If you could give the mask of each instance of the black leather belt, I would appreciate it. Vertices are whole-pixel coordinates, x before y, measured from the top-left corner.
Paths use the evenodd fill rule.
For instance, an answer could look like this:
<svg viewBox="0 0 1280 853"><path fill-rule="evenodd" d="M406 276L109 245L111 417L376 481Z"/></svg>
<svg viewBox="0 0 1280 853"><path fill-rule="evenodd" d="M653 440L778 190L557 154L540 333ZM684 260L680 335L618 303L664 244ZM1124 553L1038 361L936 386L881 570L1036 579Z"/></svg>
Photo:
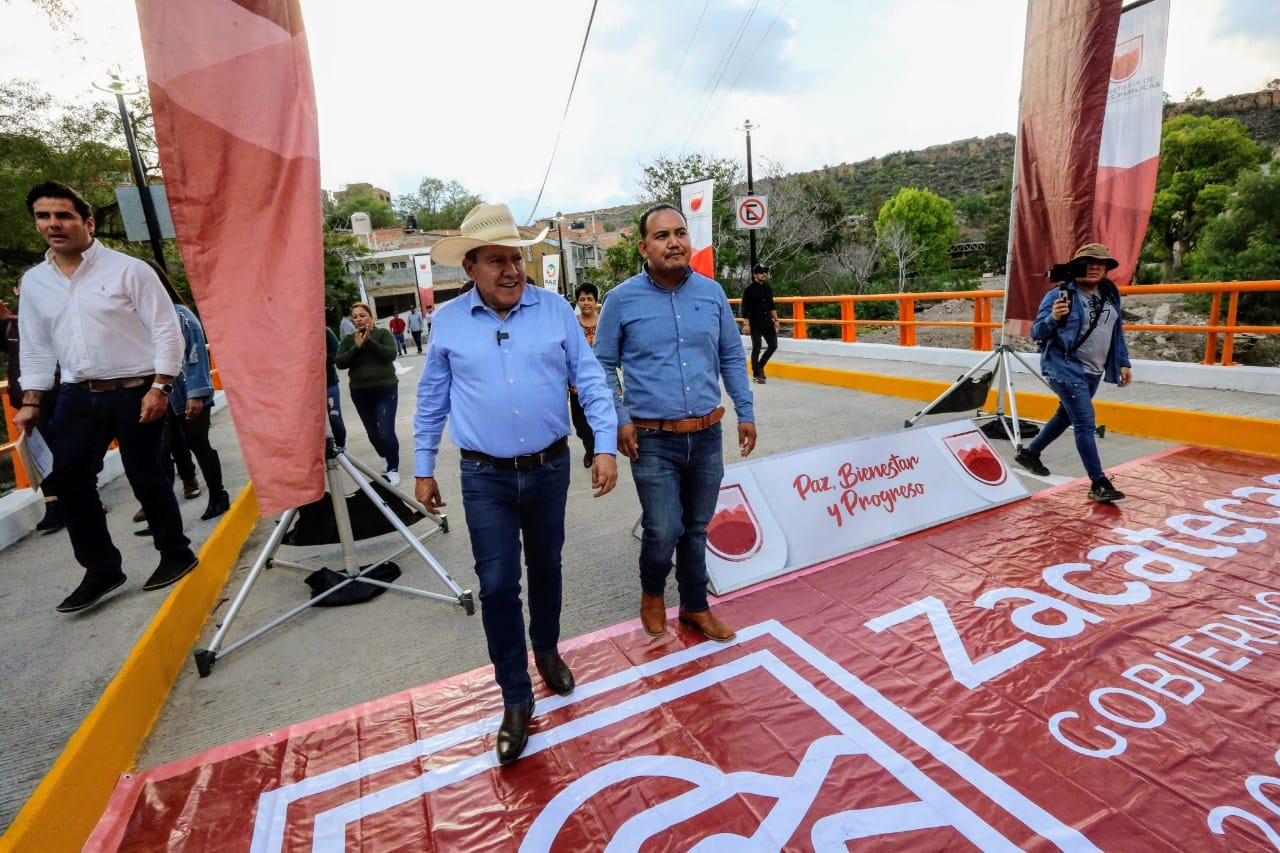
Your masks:
<svg viewBox="0 0 1280 853"><path fill-rule="evenodd" d="M153 374L142 377L133 377L117 379L90 379L72 383L65 383L69 386L83 388L93 393L97 393L120 390L139 387L152 382L154 378Z"/></svg>
<svg viewBox="0 0 1280 853"><path fill-rule="evenodd" d="M461 449L460 454L463 459L480 462L502 470L526 471L535 469L568 452L567 436L561 438L541 451L536 453L523 455L511 458L498 458L476 451Z"/></svg>

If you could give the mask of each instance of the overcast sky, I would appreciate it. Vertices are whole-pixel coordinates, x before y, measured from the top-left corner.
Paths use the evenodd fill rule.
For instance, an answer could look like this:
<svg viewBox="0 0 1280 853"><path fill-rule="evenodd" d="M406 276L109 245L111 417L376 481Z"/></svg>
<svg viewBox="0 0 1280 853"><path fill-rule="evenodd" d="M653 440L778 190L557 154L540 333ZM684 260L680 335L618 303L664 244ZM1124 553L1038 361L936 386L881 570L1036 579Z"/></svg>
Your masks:
<svg viewBox="0 0 1280 853"><path fill-rule="evenodd" d="M532 209L550 162L592 5L591 0L474 0L447 3L429 0L302 0L317 88L323 183L328 189L365 180L397 194L411 192L424 175L457 181L489 201L507 201L520 220L623 203L633 199L641 166L656 156L696 152L743 157L743 120L754 123L753 153L793 172L1015 129L1026 5L1020 0L600 0L558 150L537 210ZM144 74L133 0L80 0L71 25L79 40L52 29L29 0L0 0L0 74L34 80L66 100L94 97L88 83L113 68L131 76ZM1209 98L1256 90L1280 75L1280 4L1274 0L1173 0L1164 88L1177 101L1199 86Z"/></svg>

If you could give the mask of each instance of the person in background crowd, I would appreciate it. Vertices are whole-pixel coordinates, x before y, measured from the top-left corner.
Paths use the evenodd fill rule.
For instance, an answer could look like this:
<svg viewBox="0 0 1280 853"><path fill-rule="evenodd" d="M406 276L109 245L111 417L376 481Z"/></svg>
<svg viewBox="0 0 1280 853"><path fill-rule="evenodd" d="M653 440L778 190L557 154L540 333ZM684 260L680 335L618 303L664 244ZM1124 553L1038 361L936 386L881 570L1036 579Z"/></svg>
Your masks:
<svg viewBox="0 0 1280 853"><path fill-rule="evenodd" d="M358 302L352 306L350 316L355 326L355 332L342 338L335 360L335 366L348 371L350 396L375 452L386 461L385 477L392 486L399 485L399 445L395 430L395 423L398 400L398 378L394 366L397 350L396 342L389 331L376 326L372 310L366 303Z"/></svg>
<svg viewBox="0 0 1280 853"><path fill-rule="evenodd" d="M0 328L3 332L4 351L7 355L8 375L8 400L16 413L22 406L22 388L20 378L20 336L18 315L11 312L4 302L0 300ZM36 530L44 534L52 533L62 529L64 525L60 506L50 484L46 481L40 484L45 506L43 518L36 524ZM48 412L42 409L36 425L48 442L49 417L56 402L57 378L49 396L54 402L50 404Z"/></svg>
<svg viewBox="0 0 1280 853"><path fill-rule="evenodd" d="M462 221L461 234L435 243L431 255L439 264L462 266L476 287L441 307L440 320L429 341L415 417L415 497L432 512L445 505L435 478L438 448L447 419L453 443L460 448L462 497L480 590L481 613L490 656L505 708L496 743L497 760L504 765L517 761L526 744L535 700L528 668L521 594L521 552L526 562L529 615L528 635L536 667L548 688L562 696L574 690L574 676L558 651L562 597L562 552L570 465L567 438L570 427L564 396L566 385L576 385L598 441L591 474L596 498L608 493L616 483L614 411L602 373L565 299L541 288L527 286L522 248L542 241L547 231L532 239L523 239L507 205L478 204Z"/></svg>
<svg viewBox="0 0 1280 853"><path fill-rule="evenodd" d="M645 261L641 272L611 290L600 316L594 348L618 407L618 450L632 460L632 471L642 510L642 537L639 567L641 591L640 618L645 631L655 637L666 632L665 587L674 556L680 603L678 619L714 641L727 642L737 634L710 611L707 600L706 529L715 510L723 474L721 379L735 407L740 454L748 457L756 443L753 402L744 353L733 312L720 284L691 270L692 249L685 218L676 207L662 203L646 211L639 219L639 250Z"/></svg>
<svg viewBox="0 0 1280 853"><path fill-rule="evenodd" d="M21 318L23 401L14 424L29 432L47 406L57 367L61 367L62 387L52 417L53 478L77 561L86 570L81 584L55 608L64 614L88 609L126 581L121 554L112 542L95 482L109 442L117 440L126 476L149 521L160 562L142 588L150 591L172 585L199 565L183 529L182 517L162 465L163 421L173 380L181 368L183 341L177 314L156 274L144 262L102 246L94 239L95 221L89 204L71 188L50 180L31 189L25 203L49 249L46 260L23 275Z"/></svg>
<svg viewBox="0 0 1280 853"><path fill-rule="evenodd" d="M418 354L422 354L422 345L424 325L423 317L419 312L417 307L413 306L407 321L408 332L412 335Z"/></svg>
<svg viewBox="0 0 1280 853"><path fill-rule="evenodd" d="M406 321L397 314L394 314L389 321L388 326L396 342L397 350L397 355L407 355L407 348L405 335Z"/></svg>
<svg viewBox="0 0 1280 853"><path fill-rule="evenodd" d="M339 336L342 337L355 333L355 325L349 316L350 309L348 309L348 313L343 315L340 320L339 327Z"/></svg>
<svg viewBox="0 0 1280 853"><path fill-rule="evenodd" d="M331 328L326 325L326 392L329 423L336 448L345 448L347 435L341 411L339 380L335 363L340 344L339 340Z"/></svg>
<svg viewBox="0 0 1280 853"><path fill-rule="evenodd" d="M576 287L575 296L578 312L578 322L589 345L593 345L598 321L599 291L597 287L589 282ZM569 400L571 419L576 433L584 447L583 465L588 469L592 466L595 454L595 438L578 397L577 390L573 385L569 387Z"/></svg>
<svg viewBox="0 0 1280 853"><path fill-rule="evenodd" d="M1028 447L1018 449L1014 462L1035 474L1046 477L1050 472L1040 459L1041 452L1071 425L1077 451L1092 483L1087 497L1101 503L1113 503L1125 498L1106 475L1098 453L1095 434L1095 413L1092 398L1103 380L1125 387L1131 383L1131 366L1123 331L1120 294L1117 287L1105 275L1119 265L1104 244L1091 243L1080 247L1073 260L1081 265L1081 272L1059 289L1050 289L1043 298L1031 331L1032 338L1042 343L1040 366L1043 375L1061 402L1056 411Z"/></svg>
<svg viewBox="0 0 1280 853"><path fill-rule="evenodd" d="M744 319L742 333L749 334L751 341L751 366L753 381L759 384L766 384L765 366L777 348L778 318L772 290L768 283L770 270L767 266L756 264L753 268L752 280L743 291L740 307L740 316ZM766 346L762 356L760 352L762 338Z"/></svg>

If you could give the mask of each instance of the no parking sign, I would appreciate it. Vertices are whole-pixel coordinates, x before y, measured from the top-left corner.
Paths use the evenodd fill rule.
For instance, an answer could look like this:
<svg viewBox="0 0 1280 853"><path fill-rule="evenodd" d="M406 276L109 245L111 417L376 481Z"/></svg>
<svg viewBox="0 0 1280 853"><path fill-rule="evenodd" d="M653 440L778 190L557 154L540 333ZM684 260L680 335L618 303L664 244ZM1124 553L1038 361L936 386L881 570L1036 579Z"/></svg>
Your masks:
<svg viewBox="0 0 1280 853"><path fill-rule="evenodd" d="M742 197L735 197L734 204L736 224L739 229L751 229L768 228L768 222L767 195L751 195Z"/></svg>

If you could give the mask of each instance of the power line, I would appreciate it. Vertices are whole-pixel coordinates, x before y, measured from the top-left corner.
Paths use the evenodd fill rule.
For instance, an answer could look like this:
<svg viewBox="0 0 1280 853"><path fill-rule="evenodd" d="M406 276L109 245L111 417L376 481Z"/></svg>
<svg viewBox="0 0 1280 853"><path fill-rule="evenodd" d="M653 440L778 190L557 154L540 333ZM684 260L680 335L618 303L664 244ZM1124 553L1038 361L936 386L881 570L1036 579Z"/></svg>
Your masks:
<svg viewBox="0 0 1280 853"><path fill-rule="evenodd" d="M790 0L784 0L767 29L756 44L751 54L734 79L729 88L722 96L715 110L704 114L703 125L710 123L719 113L723 108L728 98L736 89L738 83L755 58L761 48L776 25L780 17ZM695 125L695 131L691 138L695 138L699 129Z"/></svg>
<svg viewBox="0 0 1280 853"><path fill-rule="evenodd" d="M706 0L688 42L673 74L667 90L664 96L662 103L655 114L654 118L638 150L642 152L647 144L657 123L662 116L670 95L679 76L680 72L697 35L711 0Z"/></svg>
<svg viewBox="0 0 1280 853"><path fill-rule="evenodd" d="M744 33L759 4L759 0L755 0L745 14L735 33L712 73L713 79L709 79L695 107L686 117L675 137L683 136L685 128L703 107L704 103L709 104L728 66L740 43ZM692 133L678 149L682 153L687 147L692 138Z"/></svg>
<svg viewBox="0 0 1280 853"><path fill-rule="evenodd" d="M536 212L546 186L556 155L573 97L595 14L598 0L593 0L592 6L574 74L561 121L546 171L536 199L531 209L527 224L532 224Z"/></svg>

